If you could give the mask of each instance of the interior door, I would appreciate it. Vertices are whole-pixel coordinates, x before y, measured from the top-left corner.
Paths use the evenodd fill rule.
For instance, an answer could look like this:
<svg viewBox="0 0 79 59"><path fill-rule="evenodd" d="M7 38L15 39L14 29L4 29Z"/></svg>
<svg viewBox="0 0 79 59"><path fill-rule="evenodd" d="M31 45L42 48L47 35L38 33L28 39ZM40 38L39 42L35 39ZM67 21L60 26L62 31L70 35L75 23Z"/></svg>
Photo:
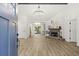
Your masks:
<svg viewBox="0 0 79 59"><path fill-rule="evenodd" d="M18 49L17 44L18 46L17 37L17 33L16 29L17 31L16 27L17 29L16 24L15 22L10 22L10 36L9 34L10 38L10 56L17 56L18 54Z"/></svg>
<svg viewBox="0 0 79 59"><path fill-rule="evenodd" d="M9 31L8 32L9 26L8 28L9 24L9 21L6 19L2 17L0 17L0 56L7 56L8 54L8 33Z"/></svg>

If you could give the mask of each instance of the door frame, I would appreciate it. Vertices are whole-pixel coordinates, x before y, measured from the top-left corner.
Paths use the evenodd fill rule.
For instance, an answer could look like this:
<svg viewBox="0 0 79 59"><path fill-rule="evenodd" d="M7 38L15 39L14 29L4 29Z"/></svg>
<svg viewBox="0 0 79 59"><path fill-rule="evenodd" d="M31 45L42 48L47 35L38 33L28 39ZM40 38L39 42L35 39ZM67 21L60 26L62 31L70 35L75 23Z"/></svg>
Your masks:
<svg viewBox="0 0 79 59"><path fill-rule="evenodd" d="M17 38L18 40L17 33L17 23L13 20L12 22L12 19L9 23L9 56L13 56L11 54L10 46L11 48L11 42L10 44L11 40L10 38L11 28L10 30L11 24L13 25L14 24L15 29L14 32L15 30L16 42L16 47L17 51L16 54L17 52L16 57L18 54L18 50L17 45L18 47L18 43Z"/></svg>

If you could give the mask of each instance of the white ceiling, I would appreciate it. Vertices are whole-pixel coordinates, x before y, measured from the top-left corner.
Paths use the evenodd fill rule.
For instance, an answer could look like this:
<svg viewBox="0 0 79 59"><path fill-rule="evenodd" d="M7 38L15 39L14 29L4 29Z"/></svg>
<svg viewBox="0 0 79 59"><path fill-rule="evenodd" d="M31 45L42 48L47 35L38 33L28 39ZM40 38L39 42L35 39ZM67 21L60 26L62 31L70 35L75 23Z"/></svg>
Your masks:
<svg viewBox="0 0 79 59"><path fill-rule="evenodd" d="M33 12L37 9L38 5L18 5L18 9L19 7L18 11L19 9L18 13L23 16L24 16L24 15L28 17L28 20L37 21L41 20L39 21L45 21L50 19L54 17L52 16L54 16L58 13L62 11L67 5L40 5L40 9L44 11L45 14L41 16L34 16L34 13Z"/></svg>

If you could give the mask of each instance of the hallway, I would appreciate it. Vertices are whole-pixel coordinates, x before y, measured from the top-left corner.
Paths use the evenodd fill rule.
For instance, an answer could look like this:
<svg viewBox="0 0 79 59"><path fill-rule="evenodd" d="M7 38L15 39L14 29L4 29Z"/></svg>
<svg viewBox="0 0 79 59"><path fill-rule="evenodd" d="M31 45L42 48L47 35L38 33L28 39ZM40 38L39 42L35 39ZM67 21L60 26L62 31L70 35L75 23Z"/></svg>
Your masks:
<svg viewBox="0 0 79 59"><path fill-rule="evenodd" d="M76 46L75 43L71 43L61 40L51 38L47 38L39 35L36 36L32 38L26 39L20 39L20 43L19 52L18 54L22 56L78 56L79 54L79 47Z"/></svg>

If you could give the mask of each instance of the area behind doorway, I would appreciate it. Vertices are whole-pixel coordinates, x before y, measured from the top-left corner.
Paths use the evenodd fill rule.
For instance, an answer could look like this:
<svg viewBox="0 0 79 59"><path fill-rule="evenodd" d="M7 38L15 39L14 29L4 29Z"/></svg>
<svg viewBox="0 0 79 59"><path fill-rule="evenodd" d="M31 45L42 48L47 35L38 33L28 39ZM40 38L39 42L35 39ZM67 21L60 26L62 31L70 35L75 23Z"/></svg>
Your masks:
<svg viewBox="0 0 79 59"><path fill-rule="evenodd" d="M78 46L79 40L78 41L79 36L79 32L78 34L79 30L78 29L79 29L77 25L79 24L77 21L76 26L77 26L76 30L72 29L73 27L72 23L71 25L68 23L72 20L70 19L74 19L74 17L76 21L76 18L78 22L79 21L78 18L79 20L78 10L79 10L78 6L79 4L74 4L70 3L65 5L55 5L51 4L53 5L46 4L48 5L44 4L39 4L41 5L36 4L30 5L29 3L29 6L26 2L26 4L18 4L18 12L19 10L18 16L19 14L18 18L19 22L18 20L18 29L19 37L18 37L20 40L20 44L18 49L19 49L18 55L29 56L55 56L53 55L57 56L61 56L59 55L63 56L66 55L64 56L69 56L73 55L74 56L78 56L79 54L79 50L78 52L79 48ZM41 27L37 26L39 27L34 27L35 26L34 22L35 23L39 25L40 23L43 24L44 27L43 27L41 32L40 30L42 26ZM76 35L75 34L75 38L73 38L74 35L74 31ZM71 29L69 26L72 26ZM68 31L73 30L70 32ZM52 37L54 36L57 38ZM50 30L53 29L52 31ZM59 39L60 36L60 41ZM77 29L77 33L76 32ZM72 33L73 35L71 35ZM51 35L51 39L50 37ZM39 28L39 31L38 29ZM53 31L54 30L56 31ZM62 40L63 39L65 40Z"/></svg>

